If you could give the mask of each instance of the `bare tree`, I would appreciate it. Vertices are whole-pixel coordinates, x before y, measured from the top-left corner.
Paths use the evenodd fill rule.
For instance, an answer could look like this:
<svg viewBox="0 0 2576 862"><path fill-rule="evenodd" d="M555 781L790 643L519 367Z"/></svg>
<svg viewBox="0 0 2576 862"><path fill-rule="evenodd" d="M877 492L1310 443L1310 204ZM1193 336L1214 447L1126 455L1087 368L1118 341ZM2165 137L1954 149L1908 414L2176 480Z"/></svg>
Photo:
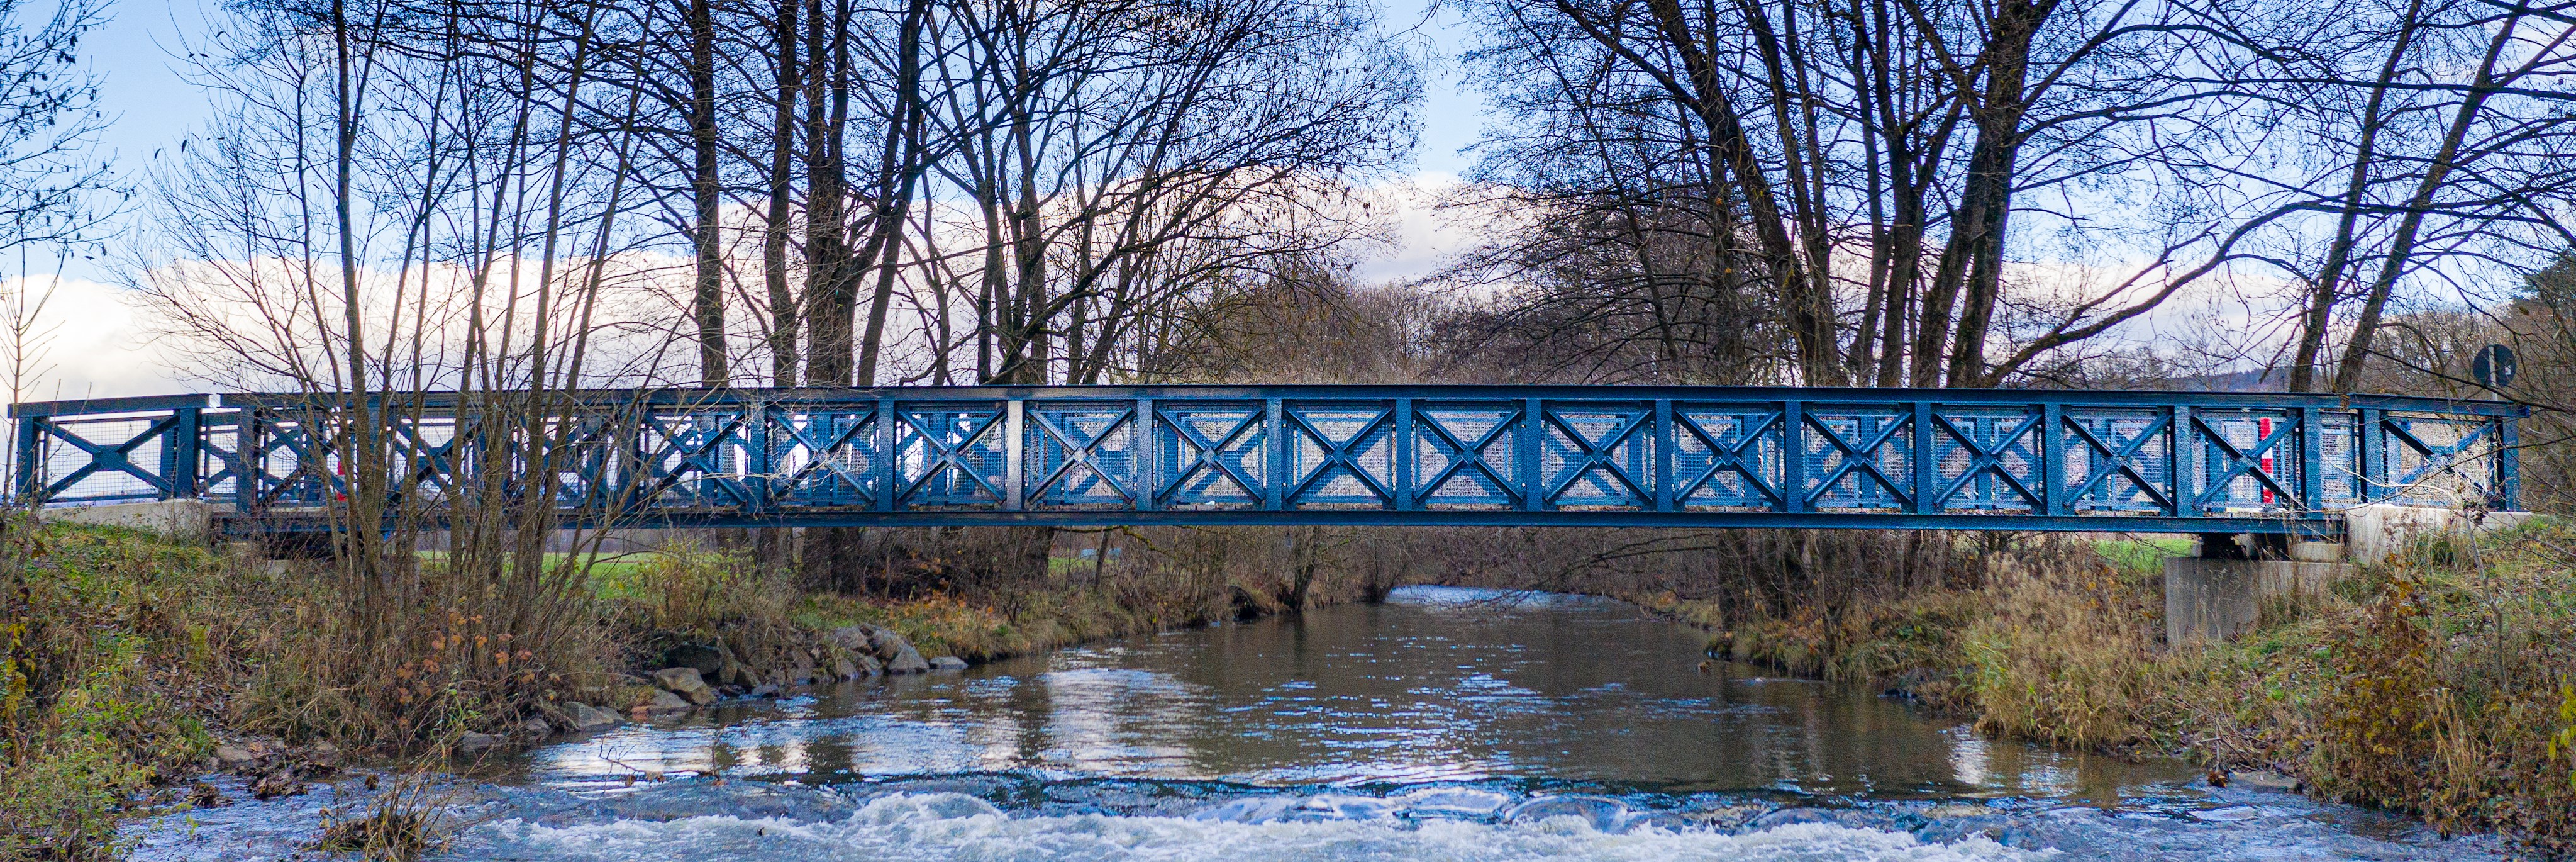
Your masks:
<svg viewBox="0 0 2576 862"><path fill-rule="evenodd" d="M22 18L28 10L25 0L0 0L0 251L34 244L69 243L87 238L109 213L92 196L109 189L113 178L109 166L95 157L94 137L107 120L97 109L97 80L80 65L79 41L105 20L102 2L71 0L53 5L50 16L30 27Z"/></svg>

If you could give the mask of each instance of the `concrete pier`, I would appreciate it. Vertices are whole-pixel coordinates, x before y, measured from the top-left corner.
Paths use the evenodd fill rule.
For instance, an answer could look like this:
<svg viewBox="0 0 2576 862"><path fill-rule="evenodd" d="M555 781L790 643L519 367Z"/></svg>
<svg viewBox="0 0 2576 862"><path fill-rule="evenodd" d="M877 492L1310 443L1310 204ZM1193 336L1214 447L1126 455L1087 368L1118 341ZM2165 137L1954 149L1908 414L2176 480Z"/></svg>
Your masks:
<svg viewBox="0 0 2576 862"><path fill-rule="evenodd" d="M2293 541L2279 534L2203 534L2196 556L2165 559L2166 627L2169 645L2231 638L2255 624L2266 600L2297 601L2324 593L2337 580L2354 575L2358 565L2383 563L2420 537L2445 534L2472 535L2525 522L2533 513L2520 511L2471 511L2377 503L2345 510L2345 541Z"/></svg>
<svg viewBox="0 0 2576 862"><path fill-rule="evenodd" d="M39 517L45 521L130 528L184 541L205 541L210 538L218 505L199 499L174 499L156 501L47 508L38 510Z"/></svg>
<svg viewBox="0 0 2576 862"><path fill-rule="evenodd" d="M2324 593L2334 581L2349 575L2355 567L2346 563L2269 559L2178 557L2165 560L2166 628L2169 645L2228 639L2250 628L2257 620L2266 599L2296 600Z"/></svg>

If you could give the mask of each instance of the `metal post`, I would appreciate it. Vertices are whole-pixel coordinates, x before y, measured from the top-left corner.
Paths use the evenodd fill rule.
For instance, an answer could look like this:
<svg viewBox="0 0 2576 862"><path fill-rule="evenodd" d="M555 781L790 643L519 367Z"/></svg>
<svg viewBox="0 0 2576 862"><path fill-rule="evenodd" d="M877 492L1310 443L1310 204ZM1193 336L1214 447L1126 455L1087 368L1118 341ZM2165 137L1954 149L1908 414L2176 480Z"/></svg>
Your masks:
<svg viewBox="0 0 2576 862"><path fill-rule="evenodd" d="M1155 442L1153 432L1156 426L1154 400L1150 398L1139 398L1134 401L1134 412L1130 427L1131 440L1129 448L1131 469L1130 486L1134 504L1139 511L1153 511L1159 508L1156 491L1160 483L1159 468L1159 447Z"/></svg>
<svg viewBox="0 0 2576 862"><path fill-rule="evenodd" d="M2199 454L2198 435L2193 429L2193 412L2191 406L2177 405L2172 408L2172 419L2170 435L2172 450L2169 456L2173 485L2174 517L2196 517L2201 511L2195 496L2199 480Z"/></svg>
<svg viewBox="0 0 2576 862"><path fill-rule="evenodd" d="M1657 399L1655 403L1655 411L1652 441L1655 448L1652 478L1654 493L1651 505L1654 511L1665 512L1676 511L1679 503L1674 486L1673 464L1675 448L1680 435L1674 424L1675 418L1672 401L1668 399Z"/></svg>
<svg viewBox="0 0 2576 862"><path fill-rule="evenodd" d="M1934 412L1934 405L1928 401L1916 401L1911 405L1913 442L1911 464L1914 488L1913 514L1922 515L1940 514L1945 501L1940 496Z"/></svg>
<svg viewBox="0 0 2576 862"><path fill-rule="evenodd" d="M1266 400L1265 435L1267 469L1264 496L1264 509L1281 512L1287 508L1285 490L1291 479L1286 475L1290 464L1288 435L1282 399L1273 397Z"/></svg>
<svg viewBox="0 0 2576 862"><path fill-rule="evenodd" d="M1004 401L1004 486L1000 506L1007 511L1025 510L1027 504L1026 495L1026 398L1015 396Z"/></svg>
<svg viewBox="0 0 2576 862"><path fill-rule="evenodd" d="M875 508L881 512L891 512L899 509L900 472L897 466L898 456L896 445L899 438L896 427L896 412L894 402L889 399L879 399L875 405L876 415L874 433L878 455L876 467L878 490Z"/></svg>
<svg viewBox="0 0 2576 862"><path fill-rule="evenodd" d="M2044 499L2035 508L2048 514L2061 516L2071 514L2071 501L2065 491L2063 439L2063 405L2051 402L2043 405L2038 453L2042 461L2040 493Z"/></svg>
<svg viewBox="0 0 2576 862"><path fill-rule="evenodd" d="M2322 511L2323 438L2319 409L2310 407L2298 409L2298 427L2300 490L2299 510L2305 512Z"/></svg>
<svg viewBox="0 0 2576 862"><path fill-rule="evenodd" d="M2498 510L2519 510L2519 463L2518 424L2514 416L2497 416L2494 420L2497 424L2496 436L2499 444L2495 460L2497 479L2492 507Z"/></svg>
<svg viewBox="0 0 2576 862"><path fill-rule="evenodd" d="M175 420L164 449L171 466L165 471L164 478L170 485L170 497L175 498L196 498L200 491L202 407L183 407L176 410Z"/></svg>
<svg viewBox="0 0 2576 862"><path fill-rule="evenodd" d="M2362 408L2360 412L2360 424L2357 444L2360 448L2361 476L2357 493L2362 503L2378 502L2388 490L2388 477L2385 453L2384 415L2382 410L2375 408Z"/></svg>
<svg viewBox="0 0 2576 862"><path fill-rule="evenodd" d="M1412 398L1397 398L1393 405L1394 450L1391 483L1394 496L1393 507L1401 512L1415 510L1415 494L1414 483L1417 475L1416 462L1418 455L1414 438L1415 402Z"/></svg>
<svg viewBox="0 0 2576 862"><path fill-rule="evenodd" d="M21 505L35 505L44 502L39 496L43 485L41 472L42 428L41 420L33 416L23 416L18 419L16 435L16 487L14 501Z"/></svg>
<svg viewBox="0 0 2576 862"><path fill-rule="evenodd" d="M1805 426L1804 404L1800 401L1790 400L1782 402L1783 495L1786 513L1808 512L1810 508L1805 488L1807 448L1804 444Z"/></svg>
<svg viewBox="0 0 2576 862"><path fill-rule="evenodd" d="M778 412L774 406L765 402L753 402L745 406L745 431L747 452L744 473L750 500L751 513L764 513L772 508L777 489L772 477L776 475L775 454L771 445L771 424Z"/></svg>
<svg viewBox="0 0 2576 862"><path fill-rule="evenodd" d="M1545 420L1544 403L1540 398L1524 399L1522 418L1516 455L1523 489L1521 510L1538 511L1545 508L1546 480L1543 474L1544 461L1541 455L1540 446L1545 434L1543 424Z"/></svg>

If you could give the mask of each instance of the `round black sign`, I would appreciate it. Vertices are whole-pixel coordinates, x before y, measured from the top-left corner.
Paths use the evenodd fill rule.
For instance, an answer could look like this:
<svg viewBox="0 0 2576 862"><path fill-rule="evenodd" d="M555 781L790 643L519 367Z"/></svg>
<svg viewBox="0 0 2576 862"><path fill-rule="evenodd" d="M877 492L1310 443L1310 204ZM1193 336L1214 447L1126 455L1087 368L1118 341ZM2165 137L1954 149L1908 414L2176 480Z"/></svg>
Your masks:
<svg viewBox="0 0 2576 862"><path fill-rule="evenodd" d="M2510 385L2515 376L2517 361L2514 353L2507 345L2491 344L2481 349L2475 356L2472 363L2473 378L2481 385L2490 389L2501 389Z"/></svg>

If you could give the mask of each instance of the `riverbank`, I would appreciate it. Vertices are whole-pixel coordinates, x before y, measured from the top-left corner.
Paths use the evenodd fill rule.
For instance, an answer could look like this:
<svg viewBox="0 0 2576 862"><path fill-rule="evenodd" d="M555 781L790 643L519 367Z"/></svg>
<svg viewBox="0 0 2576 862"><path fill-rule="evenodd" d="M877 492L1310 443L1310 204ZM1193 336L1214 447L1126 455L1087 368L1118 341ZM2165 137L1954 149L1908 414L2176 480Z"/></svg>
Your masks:
<svg viewBox="0 0 2576 862"><path fill-rule="evenodd" d="M1977 550L1984 577L1977 587L1914 590L1840 609L1749 620L1727 620L1718 604L1640 595L1641 604L1712 630L1711 653L1823 678L1867 681L1975 719L1979 730L2002 736L2117 754L2184 756L2209 765L2216 782L2278 774L2318 798L2404 811L2446 832L2498 830L2549 856L2576 851L2576 527L2548 520L2476 540L2429 540L2318 595L2268 606L2254 630L2228 643L2175 646L2163 643L2162 555L2174 549L2043 536Z"/></svg>
<svg viewBox="0 0 2576 862"><path fill-rule="evenodd" d="M735 664L708 668L706 694L767 695L804 683L888 671L897 651L980 662L1083 642L1280 613L1292 598L1311 608L1365 595L1334 576L1300 579L1225 564L1224 545L1262 545L1266 536L1193 536L1209 565L1173 565L1168 555L1130 554L1123 561L1057 560L1038 578L946 584L950 589L892 597L803 592L792 573L755 564L749 555L684 548L626 557L569 576L568 612L546 625L492 619L500 604L473 594L475 579L432 558L421 567L429 598L399 611L421 620L357 621L327 565L262 563L131 531L9 520L0 559L0 783L0 858L113 859L117 823L136 814L229 804L226 794L195 779L217 769L244 774L243 790L262 797L297 793L355 761L392 769L437 769L451 754L536 743L551 735L674 706L655 675L695 649ZM368 669L347 645L368 624L412 635L388 649L409 659ZM363 698L369 686L389 688L394 698Z"/></svg>

